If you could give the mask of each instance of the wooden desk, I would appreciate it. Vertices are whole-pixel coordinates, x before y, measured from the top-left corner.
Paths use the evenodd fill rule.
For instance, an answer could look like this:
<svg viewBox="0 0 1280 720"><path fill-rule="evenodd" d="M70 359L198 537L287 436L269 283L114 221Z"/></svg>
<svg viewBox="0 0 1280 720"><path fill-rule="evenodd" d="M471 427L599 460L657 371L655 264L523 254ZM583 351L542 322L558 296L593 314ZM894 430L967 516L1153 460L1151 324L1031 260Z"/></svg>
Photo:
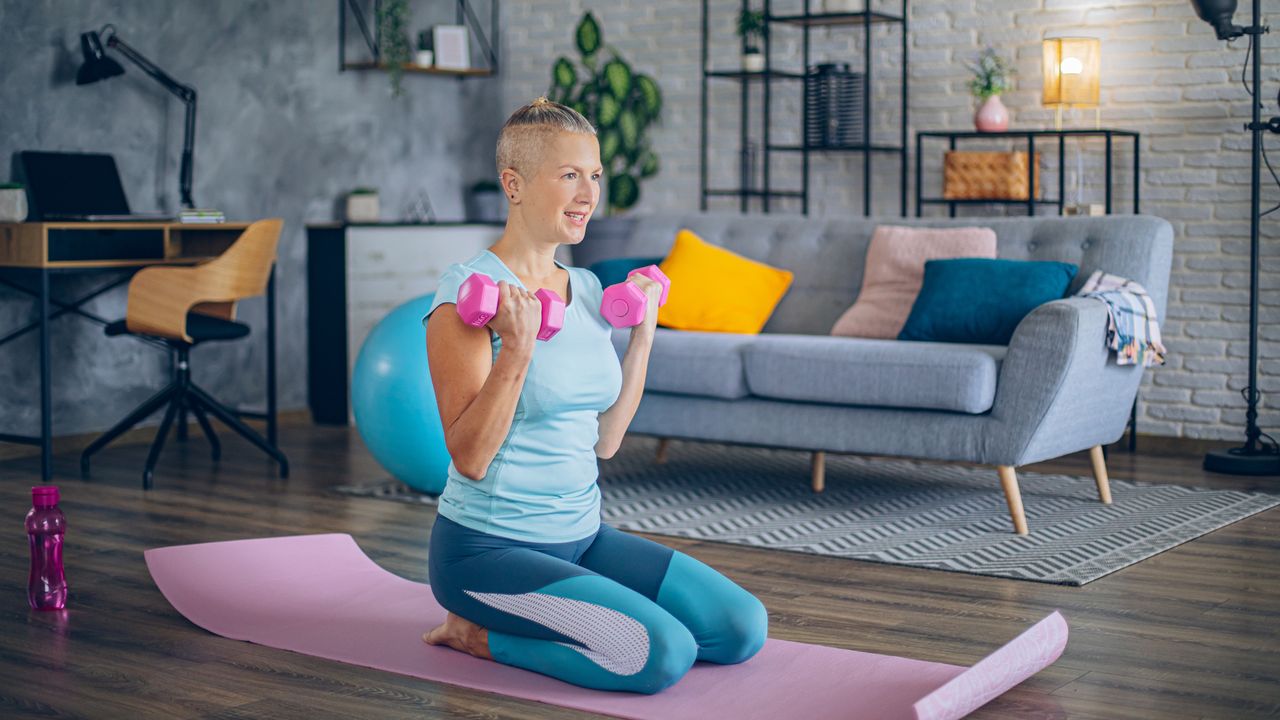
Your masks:
<svg viewBox="0 0 1280 720"><path fill-rule="evenodd" d="M1 346L32 330L39 328L41 429L39 437L0 433L0 441L37 445L41 447L43 481L48 482L52 478L51 381L49 367L50 349L49 322L64 314L76 314L104 327L111 322L81 308L86 302L129 281L135 271L151 265L194 265L217 257L234 243L249 223L186 224L173 222L39 222L31 223L0 223L0 283L36 298L39 319L0 337ZM267 289L267 356L268 393L266 413L236 411L238 415L266 420L268 443L276 446L275 275L273 266ZM50 277L55 274L84 273L124 270L125 274L72 301L61 301L50 297ZM139 336L131 336L167 350L166 344ZM36 289L20 284L20 277L36 280ZM185 425L180 424L179 434L184 435ZM51 315L50 304L59 306Z"/></svg>
<svg viewBox="0 0 1280 720"><path fill-rule="evenodd" d="M248 223L189 224L150 222L121 223L117 222L88 223L84 222L38 222L34 223L0 223L0 267L53 268L91 268L138 267L155 264L194 264L218 256L237 239Z"/></svg>

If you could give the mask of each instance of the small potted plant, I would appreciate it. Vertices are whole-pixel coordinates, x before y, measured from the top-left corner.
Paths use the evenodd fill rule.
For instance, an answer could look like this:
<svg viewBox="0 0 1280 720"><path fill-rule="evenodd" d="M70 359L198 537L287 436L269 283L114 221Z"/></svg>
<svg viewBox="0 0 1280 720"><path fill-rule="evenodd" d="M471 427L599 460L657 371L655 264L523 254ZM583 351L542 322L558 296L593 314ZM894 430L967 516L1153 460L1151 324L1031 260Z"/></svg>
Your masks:
<svg viewBox="0 0 1280 720"><path fill-rule="evenodd" d="M765 19L763 11L744 10L738 15L737 24L737 35L743 39L743 49L741 58L742 68L744 72L760 72L764 70L764 57L761 51L761 47L766 29Z"/></svg>
<svg viewBox="0 0 1280 720"><path fill-rule="evenodd" d="M349 192L346 199L346 220L350 223L377 223L380 219L379 197L377 189L369 187L357 187Z"/></svg>
<svg viewBox="0 0 1280 720"><path fill-rule="evenodd" d="M471 207L469 215L472 220L480 222L503 222L503 198L500 186L495 180L482 180L473 184L470 189L469 196Z"/></svg>
<svg viewBox="0 0 1280 720"><path fill-rule="evenodd" d="M415 55L415 64L422 67L432 67L434 60L432 42L432 34L431 30L423 30L418 33L417 40L417 49Z"/></svg>
<svg viewBox="0 0 1280 720"><path fill-rule="evenodd" d="M977 111L974 120L976 129L981 132L999 132L1008 129L1009 113L1000 100L1000 95L1012 88L1012 77L1015 72L1010 62L996 52L994 48L988 47L979 54L977 61L968 66L975 76L968 83L971 93L982 102Z"/></svg>
<svg viewBox="0 0 1280 720"><path fill-rule="evenodd" d="M11 222L16 223L25 221L28 214L28 205L24 186L19 183L0 183L0 222Z"/></svg>

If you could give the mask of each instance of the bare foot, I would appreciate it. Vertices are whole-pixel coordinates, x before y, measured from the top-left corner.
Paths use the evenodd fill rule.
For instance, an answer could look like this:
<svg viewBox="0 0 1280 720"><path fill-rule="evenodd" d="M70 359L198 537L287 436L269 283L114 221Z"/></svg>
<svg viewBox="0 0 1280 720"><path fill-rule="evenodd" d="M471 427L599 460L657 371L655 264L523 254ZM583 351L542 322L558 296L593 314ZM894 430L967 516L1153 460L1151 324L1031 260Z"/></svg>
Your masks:
<svg viewBox="0 0 1280 720"><path fill-rule="evenodd" d="M467 653L479 658L492 660L488 645L488 630L449 611L445 623L423 634L422 639L427 643L433 645L445 645L459 651Z"/></svg>

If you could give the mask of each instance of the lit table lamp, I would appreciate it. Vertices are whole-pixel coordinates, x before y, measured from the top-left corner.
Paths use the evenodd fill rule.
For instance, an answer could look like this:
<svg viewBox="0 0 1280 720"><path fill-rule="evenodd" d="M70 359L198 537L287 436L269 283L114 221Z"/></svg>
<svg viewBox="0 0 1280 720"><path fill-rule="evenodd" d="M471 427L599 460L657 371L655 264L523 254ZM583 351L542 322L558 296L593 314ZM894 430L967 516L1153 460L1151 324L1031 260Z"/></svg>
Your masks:
<svg viewBox="0 0 1280 720"><path fill-rule="evenodd" d="M1056 108L1055 129L1062 130L1062 108L1095 108L1095 125L1100 129L1100 40L1096 38L1072 37L1063 37L1043 40L1043 106Z"/></svg>
<svg viewBox="0 0 1280 720"><path fill-rule="evenodd" d="M182 204L188 208L194 207L191 194L193 167L193 146L197 95L194 89L175 80L149 60L118 38L112 25L105 25L100 32L83 32L80 37L84 62L77 72L76 85L84 85L123 74L124 68L105 53L99 34L107 34L106 47L117 51L182 100L186 106L183 149L181 158L180 187Z"/></svg>

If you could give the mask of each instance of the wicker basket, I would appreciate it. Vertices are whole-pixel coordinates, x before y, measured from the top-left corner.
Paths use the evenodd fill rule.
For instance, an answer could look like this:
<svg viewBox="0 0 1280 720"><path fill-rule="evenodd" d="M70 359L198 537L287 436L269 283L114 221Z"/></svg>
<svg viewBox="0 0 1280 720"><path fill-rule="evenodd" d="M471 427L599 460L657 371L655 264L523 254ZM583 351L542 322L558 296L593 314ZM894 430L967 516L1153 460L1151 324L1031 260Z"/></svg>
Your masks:
<svg viewBox="0 0 1280 720"><path fill-rule="evenodd" d="M949 151L945 154L944 173L944 200L1027 200L1027 152ZM1040 199L1040 153L1036 153L1034 172L1035 198Z"/></svg>

